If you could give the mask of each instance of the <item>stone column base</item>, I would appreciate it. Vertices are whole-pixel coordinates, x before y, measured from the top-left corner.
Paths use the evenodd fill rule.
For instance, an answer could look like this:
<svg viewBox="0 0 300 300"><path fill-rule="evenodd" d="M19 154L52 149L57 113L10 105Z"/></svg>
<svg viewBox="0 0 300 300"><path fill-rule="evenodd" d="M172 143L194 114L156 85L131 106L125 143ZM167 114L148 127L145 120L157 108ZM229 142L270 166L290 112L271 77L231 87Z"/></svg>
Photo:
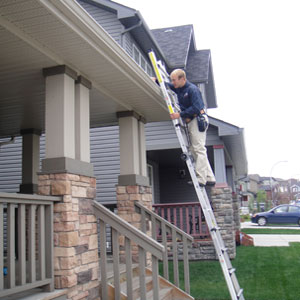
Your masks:
<svg viewBox="0 0 300 300"><path fill-rule="evenodd" d="M93 213L92 203L96 193L96 179L92 177L81 176L72 174L65 173L59 174L39 175L39 194L57 196L61 195L64 199L60 202L54 204L54 265L55 289L68 288L68 299L76 300L79 299L100 299L98 273L99 275L97 223L96 218Z"/></svg>
<svg viewBox="0 0 300 300"><path fill-rule="evenodd" d="M144 206L151 210L152 208L152 191L150 187L146 186L141 186L137 185L131 186L121 186L117 185L117 203L118 215L126 221L137 228L137 229L141 230L141 215L135 211L134 201L140 201ZM132 258L134 262L138 261L138 245L132 245ZM146 228L147 230L146 234L151 235L151 224L147 221ZM120 251L120 259L123 260L124 258L124 251ZM120 245L122 246L124 245L124 241L120 239ZM146 262L150 263L148 257Z"/></svg>

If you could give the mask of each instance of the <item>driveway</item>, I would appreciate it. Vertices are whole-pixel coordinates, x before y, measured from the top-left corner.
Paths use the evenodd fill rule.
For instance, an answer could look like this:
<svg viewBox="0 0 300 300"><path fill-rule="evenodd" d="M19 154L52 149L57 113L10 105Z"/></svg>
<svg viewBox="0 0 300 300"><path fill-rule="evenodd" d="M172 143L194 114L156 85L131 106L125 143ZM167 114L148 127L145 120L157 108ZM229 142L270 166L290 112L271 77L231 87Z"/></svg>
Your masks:
<svg viewBox="0 0 300 300"><path fill-rule="evenodd" d="M275 246L289 246L290 241L291 242L300 242L300 231L298 235L292 234L248 234L253 238L254 242L254 246L268 247ZM242 223L241 224L241 228L254 228L258 229L263 228L278 229L296 229L300 230L299 226L264 226L262 227L250 222L244 222Z"/></svg>

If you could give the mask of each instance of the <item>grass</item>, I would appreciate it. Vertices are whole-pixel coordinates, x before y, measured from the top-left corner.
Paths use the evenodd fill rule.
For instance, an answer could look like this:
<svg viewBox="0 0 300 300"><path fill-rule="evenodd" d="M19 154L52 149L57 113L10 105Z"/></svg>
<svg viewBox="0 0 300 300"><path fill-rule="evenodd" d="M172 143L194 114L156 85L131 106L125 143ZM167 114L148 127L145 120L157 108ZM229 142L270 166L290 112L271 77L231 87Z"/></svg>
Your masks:
<svg viewBox="0 0 300 300"><path fill-rule="evenodd" d="M277 229L259 228L245 228L241 230L243 233L250 234L300 234L300 229Z"/></svg>
<svg viewBox="0 0 300 300"><path fill-rule="evenodd" d="M247 247L241 246L237 247L237 258L231 262L236 269L236 274L240 285L244 290L244 296L246 300L295 300L300 298L300 278L299 274L300 264L300 243L291 243L289 247ZM190 263L190 272L191 294L196 300L231 300L226 284L220 265L218 261L197 261ZM184 286L182 276L180 279L181 288ZM180 273L182 275L183 265L181 262L180 267ZM170 278L172 278L172 270L170 270Z"/></svg>

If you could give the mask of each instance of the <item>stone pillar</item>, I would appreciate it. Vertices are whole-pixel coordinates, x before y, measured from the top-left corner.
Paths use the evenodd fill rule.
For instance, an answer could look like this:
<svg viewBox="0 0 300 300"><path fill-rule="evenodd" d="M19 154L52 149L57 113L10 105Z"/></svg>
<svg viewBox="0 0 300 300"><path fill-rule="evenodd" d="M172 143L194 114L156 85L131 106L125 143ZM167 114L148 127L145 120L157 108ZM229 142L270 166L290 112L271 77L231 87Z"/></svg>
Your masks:
<svg viewBox="0 0 300 300"><path fill-rule="evenodd" d="M37 173L39 172L40 156L40 139L41 131L36 129L25 129L21 130L22 140L22 183L20 186L20 193L31 194L37 193L38 189L38 177Z"/></svg>
<svg viewBox="0 0 300 300"><path fill-rule="evenodd" d="M211 192L211 199L213 210L217 223L220 228L220 232L222 236L225 245L228 250L228 254L230 258L235 258L236 254L235 233L235 224L233 206L232 193L231 188L227 187L222 188L213 188Z"/></svg>
<svg viewBox="0 0 300 300"><path fill-rule="evenodd" d="M117 201L118 215L126 221L134 226L140 230L141 230L141 214L137 213L135 210L134 202L137 201L141 202L147 209L152 209L152 189L148 186L141 186L135 185L133 186L117 186ZM132 255L133 261L138 262L138 249L137 245L132 245ZM151 228L149 222L147 222L146 227L146 234L151 235ZM121 261L124 257L124 251L120 251ZM124 245L124 241L120 239L120 245ZM149 264L149 257L148 262Z"/></svg>
<svg viewBox="0 0 300 300"><path fill-rule="evenodd" d="M145 136L144 127L145 120L135 112L131 111L127 111L125 112L119 112L117 115L119 119L120 135L120 175L118 179L117 192L117 201L118 215L137 228L141 230L141 215L135 212L134 201L138 201L151 210L152 206L152 191L149 185L149 181L147 177L146 156ZM133 245L133 260L137 261L138 253L137 245ZM147 223L146 228L146 234L151 235L150 223ZM122 251L121 253L121 260L122 258Z"/></svg>
<svg viewBox="0 0 300 300"><path fill-rule="evenodd" d="M68 288L68 299L100 299L99 292L99 280L98 276L99 272L97 224L93 211L92 203L96 193L96 178L63 173L57 174L49 174L39 175L39 193L45 195L62 196L64 201L54 204L54 265L55 287L57 289Z"/></svg>
<svg viewBox="0 0 300 300"><path fill-rule="evenodd" d="M222 184L227 183L226 174L225 156L224 153L224 145L215 145L213 146L214 156L214 166L216 181L217 184Z"/></svg>

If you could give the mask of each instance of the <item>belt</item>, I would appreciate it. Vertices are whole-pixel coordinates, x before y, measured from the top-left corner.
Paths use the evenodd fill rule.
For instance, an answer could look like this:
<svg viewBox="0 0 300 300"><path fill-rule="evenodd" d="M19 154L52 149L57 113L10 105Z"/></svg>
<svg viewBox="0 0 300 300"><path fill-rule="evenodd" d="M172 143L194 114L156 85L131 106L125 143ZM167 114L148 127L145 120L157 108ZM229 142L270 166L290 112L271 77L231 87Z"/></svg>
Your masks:
<svg viewBox="0 0 300 300"><path fill-rule="evenodd" d="M193 119L187 118L185 120L186 124L187 123L191 122ZM202 114L206 114L204 110L201 110L200 112L201 116ZM199 115L195 114L193 116L194 118L198 116Z"/></svg>

